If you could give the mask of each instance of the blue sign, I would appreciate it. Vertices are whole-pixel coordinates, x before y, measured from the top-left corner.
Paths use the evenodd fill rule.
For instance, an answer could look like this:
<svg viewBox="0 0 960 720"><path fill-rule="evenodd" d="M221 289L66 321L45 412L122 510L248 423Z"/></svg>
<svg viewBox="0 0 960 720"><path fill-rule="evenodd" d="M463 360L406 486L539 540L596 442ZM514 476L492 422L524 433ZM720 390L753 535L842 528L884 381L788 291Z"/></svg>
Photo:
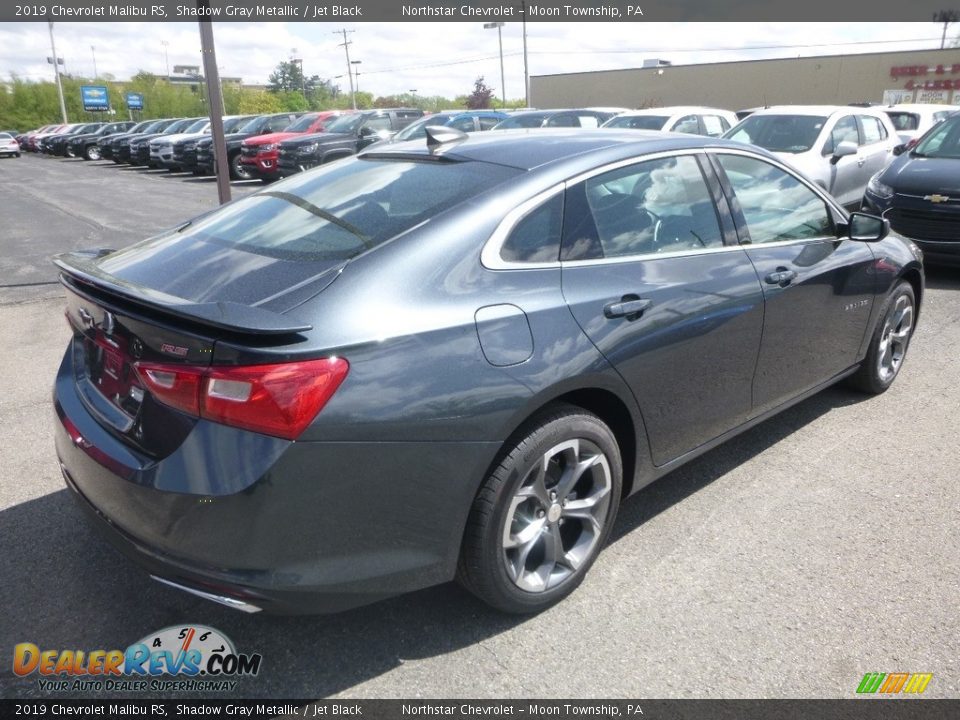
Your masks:
<svg viewBox="0 0 960 720"><path fill-rule="evenodd" d="M125 96L126 104L129 110L143 110L143 96L141 93L127 92Z"/></svg>
<svg viewBox="0 0 960 720"><path fill-rule="evenodd" d="M105 111L109 110L108 88L105 86L81 86L81 95L84 111Z"/></svg>

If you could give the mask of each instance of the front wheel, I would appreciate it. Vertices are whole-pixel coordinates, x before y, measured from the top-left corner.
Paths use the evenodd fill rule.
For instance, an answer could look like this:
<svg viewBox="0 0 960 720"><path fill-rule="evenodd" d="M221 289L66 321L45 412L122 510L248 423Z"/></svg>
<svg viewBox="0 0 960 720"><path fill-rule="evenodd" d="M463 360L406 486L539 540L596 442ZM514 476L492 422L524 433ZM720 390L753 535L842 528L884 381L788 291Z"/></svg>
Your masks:
<svg viewBox="0 0 960 720"><path fill-rule="evenodd" d="M229 162L230 178L233 180L249 180L253 177L250 171L242 162L242 155L238 152L231 156Z"/></svg>
<svg viewBox="0 0 960 720"><path fill-rule="evenodd" d="M901 281L894 289L885 302L879 315L880 319L872 336L866 357L858 370L850 379L850 384L862 391L873 394L878 394L887 390L892 384L902 366L914 329L916 313L916 303L914 291L909 282Z"/></svg>
<svg viewBox="0 0 960 720"><path fill-rule="evenodd" d="M567 596L580 584L608 538L618 507L622 483L622 463L615 437L609 427L596 416L580 408L563 405L531 422L519 440L511 444L505 457L487 479L473 502L464 538L457 577L466 588L495 608L512 613L537 613Z"/></svg>
<svg viewBox="0 0 960 720"><path fill-rule="evenodd" d="M84 152L84 159L91 161L95 161L100 159L101 155L100 148L96 145L91 145L86 148Z"/></svg>

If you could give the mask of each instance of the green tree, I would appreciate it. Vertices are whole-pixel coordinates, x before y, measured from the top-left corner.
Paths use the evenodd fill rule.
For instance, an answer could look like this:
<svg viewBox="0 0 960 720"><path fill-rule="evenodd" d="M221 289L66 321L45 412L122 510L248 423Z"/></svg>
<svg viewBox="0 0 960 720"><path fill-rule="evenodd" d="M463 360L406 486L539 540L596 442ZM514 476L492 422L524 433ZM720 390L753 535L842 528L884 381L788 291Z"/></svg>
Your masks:
<svg viewBox="0 0 960 720"><path fill-rule="evenodd" d="M276 67L274 71L268 78L268 90L273 93L299 91L303 92L305 84L303 73L300 64L292 60L290 61L281 61Z"/></svg>
<svg viewBox="0 0 960 720"><path fill-rule="evenodd" d="M473 92L466 97L466 107L469 109L489 109L491 106L491 101L494 95L494 90L485 84L483 75L475 79Z"/></svg>

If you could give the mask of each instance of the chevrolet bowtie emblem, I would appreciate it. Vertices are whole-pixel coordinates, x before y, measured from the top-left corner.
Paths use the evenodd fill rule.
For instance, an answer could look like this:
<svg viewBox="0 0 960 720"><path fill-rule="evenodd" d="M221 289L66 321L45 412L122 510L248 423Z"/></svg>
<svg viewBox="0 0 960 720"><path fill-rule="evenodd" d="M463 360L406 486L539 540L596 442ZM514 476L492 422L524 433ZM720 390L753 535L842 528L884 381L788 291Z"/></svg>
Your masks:
<svg viewBox="0 0 960 720"><path fill-rule="evenodd" d="M927 195L922 199L935 203L941 203L949 201L951 197L938 194L933 194L931 195Z"/></svg>

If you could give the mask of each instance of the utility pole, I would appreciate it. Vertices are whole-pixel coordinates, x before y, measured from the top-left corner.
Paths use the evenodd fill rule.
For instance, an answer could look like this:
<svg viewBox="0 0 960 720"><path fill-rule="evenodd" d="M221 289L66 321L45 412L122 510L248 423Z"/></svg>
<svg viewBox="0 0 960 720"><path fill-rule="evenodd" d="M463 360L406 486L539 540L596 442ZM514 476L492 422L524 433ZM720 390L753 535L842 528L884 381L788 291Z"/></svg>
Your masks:
<svg viewBox="0 0 960 720"><path fill-rule="evenodd" d="M97 70L95 54L95 46L91 45L91 50L93 62L93 66L94 80L98 79L98 74Z"/></svg>
<svg viewBox="0 0 960 720"><path fill-rule="evenodd" d="M345 50L347 67L347 72L350 88L351 105L353 110L357 110L354 88L352 69L349 53L349 46L353 42L347 40L347 34L355 31L343 29L339 31L334 31L334 34L342 35L344 42L341 44Z"/></svg>
<svg viewBox="0 0 960 720"><path fill-rule="evenodd" d="M934 13L933 18L933 22L938 23L943 22L943 31L940 49L944 49L948 25L960 21L960 12L953 10L942 10Z"/></svg>
<svg viewBox="0 0 960 720"><path fill-rule="evenodd" d="M63 124L67 124L68 121L58 63L58 59L54 41L53 28L53 22L49 20L48 25L51 45L52 57L52 62L54 69Z"/></svg>
<svg viewBox="0 0 960 720"><path fill-rule="evenodd" d="M521 0L521 10L523 17L522 25L523 27L523 51L524 73L525 99L525 106L530 108L530 90L528 66L527 46L526 11L526 0Z"/></svg>
<svg viewBox="0 0 960 720"><path fill-rule="evenodd" d="M204 75L207 88L208 108L211 127L219 201L221 205L230 201L231 197L229 164L223 129L223 102L220 88L219 71L217 63L212 26L210 20L200 20L199 24ZM197 0L198 8L209 9L209 0Z"/></svg>
<svg viewBox="0 0 960 720"><path fill-rule="evenodd" d="M169 83L170 72L169 65L169 58L168 53L169 41L163 40L160 42L164 49L165 62L166 72L166 79Z"/></svg>
<svg viewBox="0 0 960 720"><path fill-rule="evenodd" d="M505 80L504 65L503 47L502 42L502 28L506 24L503 22L492 22L483 24L485 29L492 29L496 28L498 30L499 50L500 59L501 79L502 100L504 109L506 105Z"/></svg>

